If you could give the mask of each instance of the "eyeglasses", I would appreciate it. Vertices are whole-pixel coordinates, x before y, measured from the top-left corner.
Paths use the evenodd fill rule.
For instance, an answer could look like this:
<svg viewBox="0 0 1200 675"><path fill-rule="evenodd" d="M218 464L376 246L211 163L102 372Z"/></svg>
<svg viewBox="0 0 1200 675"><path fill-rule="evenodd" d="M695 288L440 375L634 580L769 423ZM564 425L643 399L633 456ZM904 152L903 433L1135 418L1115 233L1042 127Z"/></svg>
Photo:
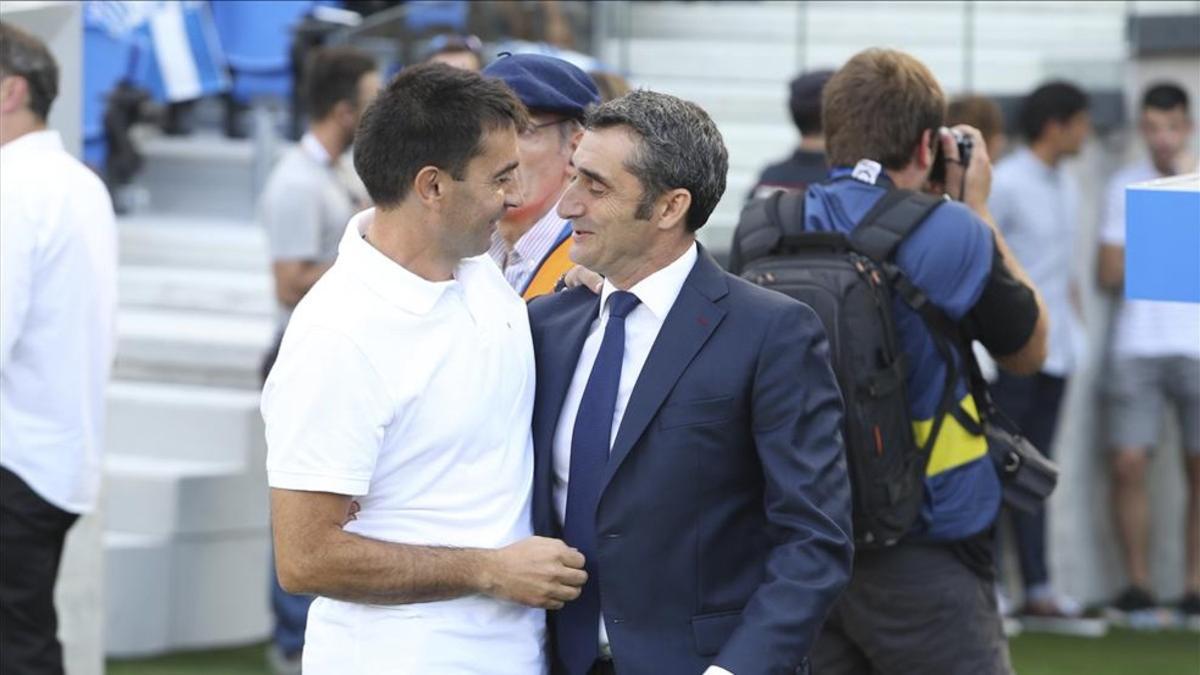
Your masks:
<svg viewBox="0 0 1200 675"><path fill-rule="evenodd" d="M531 123L522 130L520 135L526 137L531 137L537 133L540 130L547 127L555 126L572 121L572 118L562 118L538 124L536 123Z"/></svg>

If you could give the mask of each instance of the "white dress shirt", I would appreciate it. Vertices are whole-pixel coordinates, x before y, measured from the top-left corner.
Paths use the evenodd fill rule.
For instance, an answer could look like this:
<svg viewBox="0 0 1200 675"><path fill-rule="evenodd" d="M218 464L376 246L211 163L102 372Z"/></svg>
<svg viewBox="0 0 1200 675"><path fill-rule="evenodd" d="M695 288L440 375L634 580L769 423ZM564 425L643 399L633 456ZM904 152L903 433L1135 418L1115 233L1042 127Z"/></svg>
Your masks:
<svg viewBox="0 0 1200 675"><path fill-rule="evenodd" d="M610 448L616 437L633 389L665 320L698 258L697 246L694 242L678 259L627 289L641 301L625 318L625 341L621 371L609 443ZM571 383L567 391L556 429L553 446L553 488L554 504L560 524L565 521L573 431L580 403L600 347L608 320L608 299L617 289L606 279L601 292L600 311L591 326L581 351ZM599 637L602 653L611 656L609 642L602 615L599 627ZM704 675L717 675L728 672L713 665Z"/></svg>
<svg viewBox="0 0 1200 675"><path fill-rule="evenodd" d="M502 269L506 280L518 293L522 293L536 271L541 262L554 246L567 221L557 215L557 203L518 240L510 250L508 243L497 233L493 233L491 246L488 253Z"/></svg>
<svg viewBox="0 0 1200 675"><path fill-rule="evenodd" d="M989 208L1008 245L1040 292L1047 309L1049 320L1047 356L1041 372L1058 377L1068 377L1081 361L1086 342L1078 311L1071 299L1071 287L1074 279L1075 239L1078 217L1079 191L1075 180L1061 163L1053 167L1047 165L1027 148L1021 148L997 164L995 171Z"/></svg>
<svg viewBox="0 0 1200 675"><path fill-rule="evenodd" d="M418 545L499 548L530 536L533 457L531 422L535 382L531 335L525 305L504 281L490 257L463 259L449 282L429 282L395 263L362 238L375 212L369 209L351 219L334 264L298 305L285 332L278 360L265 385L262 402L268 447L267 476L272 488L354 495L362 508L346 530L372 539ZM545 612L478 594L446 601L384 606L317 598L309 611L303 665L305 674L486 672L516 675L542 675Z"/></svg>
<svg viewBox="0 0 1200 675"><path fill-rule="evenodd" d="M93 172L64 150L59 134L53 130L29 133L0 146L0 448L0 464L18 476L46 501L68 512L83 513L94 507L100 483L105 404L104 394L112 363L117 276L117 238L112 205L105 186Z"/></svg>

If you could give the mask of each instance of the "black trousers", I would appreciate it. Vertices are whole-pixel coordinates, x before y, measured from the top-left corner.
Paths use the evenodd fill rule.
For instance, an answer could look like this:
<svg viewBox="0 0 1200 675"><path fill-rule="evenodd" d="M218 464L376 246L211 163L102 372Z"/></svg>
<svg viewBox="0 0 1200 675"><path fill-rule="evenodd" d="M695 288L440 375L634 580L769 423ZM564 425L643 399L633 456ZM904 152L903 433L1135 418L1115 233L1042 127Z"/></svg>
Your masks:
<svg viewBox="0 0 1200 675"><path fill-rule="evenodd" d="M57 617L54 602L54 590L66 534L78 517L45 501L22 480L6 468L0 468L0 675L58 675L63 673L62 649L57 637Z"/></svg>

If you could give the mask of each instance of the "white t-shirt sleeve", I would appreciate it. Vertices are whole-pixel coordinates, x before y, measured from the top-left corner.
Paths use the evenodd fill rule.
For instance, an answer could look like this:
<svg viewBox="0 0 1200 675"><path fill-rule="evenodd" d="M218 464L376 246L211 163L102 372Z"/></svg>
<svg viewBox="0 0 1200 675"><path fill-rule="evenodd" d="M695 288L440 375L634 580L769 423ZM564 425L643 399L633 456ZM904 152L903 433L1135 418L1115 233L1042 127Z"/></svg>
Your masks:
<svg viewBox="0 0 1200 675"><path fill-rule="evenodd" d="M1100 232L1100 239L1102 243L1112 245L1125 245L1125 184L1124 173L1117 175L1110 183L1107 189L1102 226Z"/></svg>
<svg viewBox="0 0 1200 675"><path fill-rule="evenodd" d="M352 496L367 494L386 428L393 418L394 408L382 380L367 358L351 339L333 330L305 327L302 333L285 340L281 352L264 388L261 408L266 427L268 483L273 488L327 492Z"/></svg>

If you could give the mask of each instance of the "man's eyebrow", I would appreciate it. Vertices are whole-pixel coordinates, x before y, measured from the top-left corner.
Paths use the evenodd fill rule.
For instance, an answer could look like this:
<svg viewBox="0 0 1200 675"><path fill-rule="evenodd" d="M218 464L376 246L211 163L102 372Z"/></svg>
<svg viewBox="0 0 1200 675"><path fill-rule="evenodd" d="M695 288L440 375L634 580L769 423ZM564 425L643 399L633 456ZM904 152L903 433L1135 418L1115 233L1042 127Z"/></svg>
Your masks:
<svg viewBox="0 0 1200 675"><path fill-rule="evenodd" d="M493 178L498 178L505 174L510 172L516 169L519 165L519 161L514 160L493 175Z"/></svg>
<svg viewBox="0 0 1200 675"><path fill-rule="evenodd" d="M589 179L606 187L611 187L611 183L600 175L595 172L585 168L576 168L580 173Z"/></svg>

